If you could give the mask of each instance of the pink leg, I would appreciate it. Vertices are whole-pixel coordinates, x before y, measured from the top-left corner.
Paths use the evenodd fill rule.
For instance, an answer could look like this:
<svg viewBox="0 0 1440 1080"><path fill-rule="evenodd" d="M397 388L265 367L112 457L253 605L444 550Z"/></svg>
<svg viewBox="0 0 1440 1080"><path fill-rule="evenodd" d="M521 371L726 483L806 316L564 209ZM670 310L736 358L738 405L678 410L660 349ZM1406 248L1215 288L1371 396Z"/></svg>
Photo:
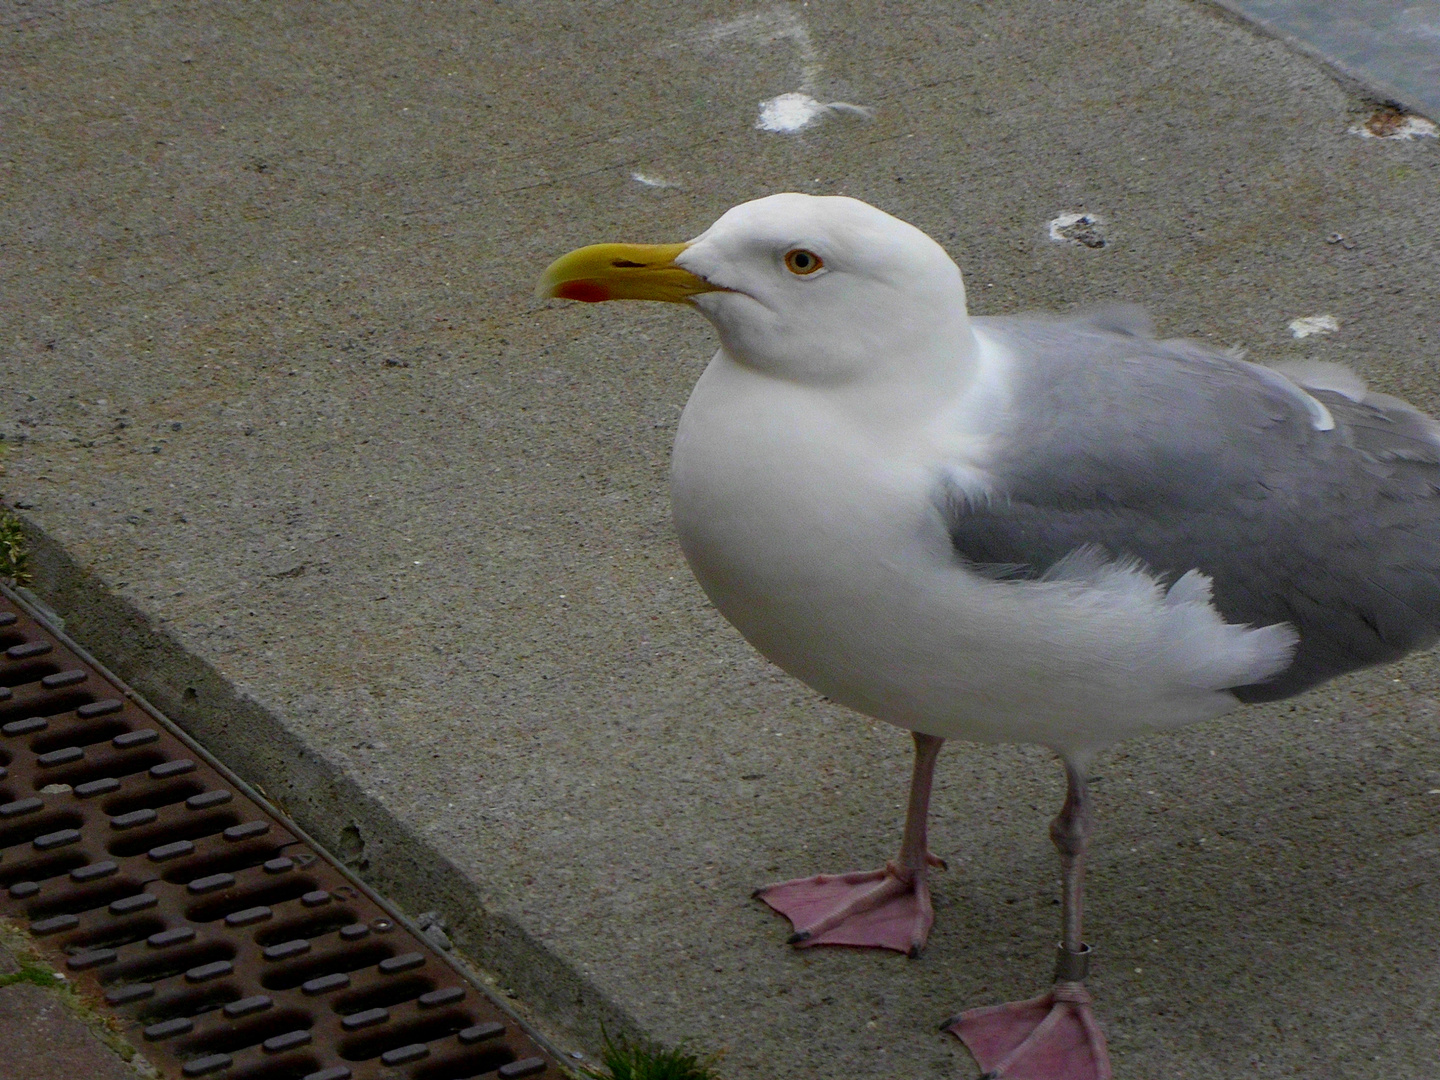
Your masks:
<svg viewBox="0 0 1440 1080"><path fill-rule="evenodd" d="M1063 937L1059 946L1055 982L1050 992L1030 1000L970 1010L947 1022L946 1028L962 1040L985 1072L981 1080L1111 1080L1112 1073L1104 1034L1094 1016L1085 982L1091 952L1082 940L1083 860L1089 829L1089 795L1084 776L1079 769L1067 761L1068 798L1051 826L1051 836L1061 854L1063 896Z"/></svg>
<svg viewBox="0 0 1440 1080"><path fill-rule="evenodd" d="M754 895L791 921L796 931L788 942L801 948L823 944L889 948L916 957L925 944L934 918L927 881L930 867L946 865L928 851L926 829L934 767L943 739L914 732L916 754L909 802L900 855L882 869L796 879L762 887Z"/></svg>

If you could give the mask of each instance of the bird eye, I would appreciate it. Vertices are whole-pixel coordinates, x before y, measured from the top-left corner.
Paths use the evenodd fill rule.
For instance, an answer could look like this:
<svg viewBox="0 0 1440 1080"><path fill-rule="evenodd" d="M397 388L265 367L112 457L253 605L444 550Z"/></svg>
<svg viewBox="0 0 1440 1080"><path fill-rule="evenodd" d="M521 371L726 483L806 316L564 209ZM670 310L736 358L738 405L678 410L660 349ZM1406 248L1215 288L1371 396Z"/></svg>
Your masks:
<svg viewBox="0 0 1440 1080"><path fill-rule="evenodd" d="M816 253L803 249L795 249L785 253L784 262L787 268L794 274L803 276L814 273L823 266L823 260Z"/></svg>

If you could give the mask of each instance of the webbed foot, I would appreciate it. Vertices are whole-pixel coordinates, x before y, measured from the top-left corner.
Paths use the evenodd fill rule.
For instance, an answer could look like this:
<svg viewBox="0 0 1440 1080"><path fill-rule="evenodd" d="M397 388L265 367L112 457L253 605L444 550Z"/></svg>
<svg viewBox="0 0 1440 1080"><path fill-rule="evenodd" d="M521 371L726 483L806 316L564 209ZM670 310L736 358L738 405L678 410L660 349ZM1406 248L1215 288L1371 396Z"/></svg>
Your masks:
<svg viewBox="0 0 1440 1080"><path fill-rule="evenodd" d="M982 1080L1111 1080L1112 1074L1105 1037L1091 1009L1090 998L1082 982L1057 982L1051 992L1030 1000L974 1009L963 1013L946 1023L946 1028L963 1041L983 1070Z"/></svg>
<svg viewBox="0 0 1440 1080"><path fill-rule="evenodd" d="M794 946L835 945L888 948L916 957L923 948L934 920L928 884L928 867L946 865L935 856L927 856L927 866L908 871L891 862L884 869L832 875L824 874L772 884L756 891L754 895L792 922L795 932L788 941Z"/></svg>

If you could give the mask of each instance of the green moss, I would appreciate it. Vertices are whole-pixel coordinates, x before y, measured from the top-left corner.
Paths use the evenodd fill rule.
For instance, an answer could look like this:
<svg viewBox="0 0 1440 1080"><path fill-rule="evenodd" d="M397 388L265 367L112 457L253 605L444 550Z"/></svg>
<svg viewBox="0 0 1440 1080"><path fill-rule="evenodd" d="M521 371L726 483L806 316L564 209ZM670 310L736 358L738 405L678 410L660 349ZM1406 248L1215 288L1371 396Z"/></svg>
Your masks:
<svg viewBox="0 0 1440 1080"><path fill-rule="evenodd" d="M28 568L29 553L26 544L22 525L19 518L9 511L0 510L0 577L7 578L20 585L30 583L32 576Z"/></svg>
<svg viewBox="0 0 1440 1080"><path fill-rule="evenodd" d="M21 982L28 982L49 989L56 989L64 986L52 970L43 966L22 962L19 972L0 974L0 988Z"/></svg>
<svg viewBox="0 0 1440 1080"><path fill-rule="evenodd" d="M648 1044L625 1041L612 1042L607 1035L601 1057L606 1072L585 1070L584 1075L595 1080L720 1080L714 1069L715 1058L702 1059L682 1049L668 1049Z"/></svg>

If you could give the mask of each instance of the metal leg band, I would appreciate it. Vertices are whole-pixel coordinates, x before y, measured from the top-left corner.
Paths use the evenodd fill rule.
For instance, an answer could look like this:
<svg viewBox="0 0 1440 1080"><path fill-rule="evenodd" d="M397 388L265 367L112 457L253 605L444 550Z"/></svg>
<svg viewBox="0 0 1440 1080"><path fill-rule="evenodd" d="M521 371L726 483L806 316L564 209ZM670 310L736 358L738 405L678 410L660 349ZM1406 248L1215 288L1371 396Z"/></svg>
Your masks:
<svg viewBox="0 0 1440 1080"><path fill-rule="evenodd" d="M1088 977L1092 948L1084 944L1078 952L1069 950L1061 943L1057 948L1055 978L1056 982L1082 982Z"/></svg>

